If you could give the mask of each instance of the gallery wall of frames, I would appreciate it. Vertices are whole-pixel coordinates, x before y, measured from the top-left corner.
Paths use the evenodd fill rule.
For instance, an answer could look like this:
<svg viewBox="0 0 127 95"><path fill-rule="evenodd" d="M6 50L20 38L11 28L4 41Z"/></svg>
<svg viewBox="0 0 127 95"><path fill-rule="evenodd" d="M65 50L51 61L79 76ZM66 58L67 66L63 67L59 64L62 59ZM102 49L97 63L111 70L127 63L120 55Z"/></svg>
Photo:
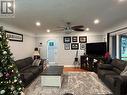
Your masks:
<svg viewBox="0 0 127 95"><path fill-rule="evenodd" d="M63 36L64 48L66 50L84 50L85 52L87 40L87 36L65 36L64 38Z"/></svg>

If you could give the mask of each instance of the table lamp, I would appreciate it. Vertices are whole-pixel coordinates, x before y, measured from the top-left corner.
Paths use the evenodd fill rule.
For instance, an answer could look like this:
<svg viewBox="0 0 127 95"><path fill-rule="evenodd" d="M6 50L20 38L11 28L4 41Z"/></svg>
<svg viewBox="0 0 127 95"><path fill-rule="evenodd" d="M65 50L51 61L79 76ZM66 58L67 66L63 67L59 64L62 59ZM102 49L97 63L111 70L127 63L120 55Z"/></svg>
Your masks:
<svg viewBox="0 0 127 95"><path fill-rule="evenodd" d="M33 56L34 54L34 60L37 59L41 58L40 57L39 51L38 48L35 48L34 51Z"/></svg>

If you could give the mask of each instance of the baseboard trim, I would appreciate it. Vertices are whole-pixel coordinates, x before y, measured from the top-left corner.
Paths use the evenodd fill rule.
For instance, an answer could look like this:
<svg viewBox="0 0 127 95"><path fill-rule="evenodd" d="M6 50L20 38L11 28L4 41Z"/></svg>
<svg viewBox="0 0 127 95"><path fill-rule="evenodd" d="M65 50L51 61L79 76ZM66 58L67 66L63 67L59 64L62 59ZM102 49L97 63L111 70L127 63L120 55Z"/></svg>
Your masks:
<svg viewBox="0 0 127 95"><path fill-rule="evenodd" d="M58 64L49 64L46 66L63 66ZM73 65L64 65L64 66L65 67L76 67ZM80 67L79 65L78 67Z"/></svg>
<svg viewBox="0 0 127 95"><path fill-rule="evenodd" d="M64 67L76 67L73 65L64 65ZM80 67L79 65L78 67Z"/></svg>
<svg viewBox="0 0 127 95"><path fill-rule="evenodd" d="M74 65L64 65L64 67L74 67Z"/></svg>

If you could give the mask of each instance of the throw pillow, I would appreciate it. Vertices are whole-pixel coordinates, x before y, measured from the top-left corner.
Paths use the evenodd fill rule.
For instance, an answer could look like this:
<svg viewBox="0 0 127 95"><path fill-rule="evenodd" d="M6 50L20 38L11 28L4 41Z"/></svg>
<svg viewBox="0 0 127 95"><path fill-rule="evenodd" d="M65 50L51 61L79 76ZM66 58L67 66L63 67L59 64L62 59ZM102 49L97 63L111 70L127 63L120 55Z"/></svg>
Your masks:
<svg viewBox="0 0 127 95"><path fill-rule="evenodd" d="M35 59L32 64L33 67L36 63L37 59Z"/></svg>
<svg viewBox="0 0 127 95"><path fill-rule="evenodd" d="M39 58L36 63L37 66L39 66L41 61Z"/></svg>
<svg viewBox="0 0 127 95"><path fill-rule="evenodd" d="M40 59L35 59L32 64L32 66L39 66L41 61Z"/></svg>
<svg viewBox="0 0 127 95"><path fill-rule="evenodd" d="M119 74L122 76L127 76L127 65L124 70Z"/></svg>

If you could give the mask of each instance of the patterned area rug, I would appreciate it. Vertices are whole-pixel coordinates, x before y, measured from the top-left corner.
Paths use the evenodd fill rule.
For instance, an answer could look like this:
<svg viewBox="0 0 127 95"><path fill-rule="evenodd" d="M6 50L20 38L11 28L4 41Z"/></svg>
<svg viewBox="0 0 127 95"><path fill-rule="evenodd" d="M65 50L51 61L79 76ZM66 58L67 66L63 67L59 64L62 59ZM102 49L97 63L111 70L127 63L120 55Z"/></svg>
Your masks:
<svg viewBox="0 0 127 95"><path fill-rule="evenodd" d="M69 72L64 74L64 79L62 85L62 87L61 88L55 87L42 87L40 83L41 83L41 78L39 77L27 88L25 90L25 95L64 95L66 93L72 93L74 95L112 95L112 93L100 80L94 72Z"/></svg>

